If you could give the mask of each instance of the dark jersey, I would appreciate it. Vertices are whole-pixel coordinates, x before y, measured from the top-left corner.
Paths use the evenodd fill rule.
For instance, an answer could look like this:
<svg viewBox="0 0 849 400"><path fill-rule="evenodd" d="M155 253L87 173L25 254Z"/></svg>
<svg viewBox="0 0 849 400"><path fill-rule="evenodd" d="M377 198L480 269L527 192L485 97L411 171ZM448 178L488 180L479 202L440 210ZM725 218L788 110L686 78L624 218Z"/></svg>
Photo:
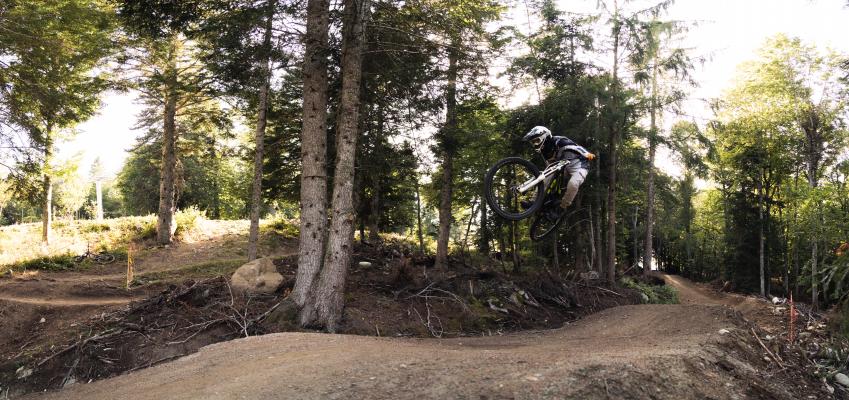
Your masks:
<svg viewBox="0 0 849 400"><path fill-rule="evenodd" d="M589 152L570 139L562 136L554 136L546 142L540 152L549 164L557 160L567 160L579 162L582 168L588 168L589 164L588 160L586 156Z"/></svg>

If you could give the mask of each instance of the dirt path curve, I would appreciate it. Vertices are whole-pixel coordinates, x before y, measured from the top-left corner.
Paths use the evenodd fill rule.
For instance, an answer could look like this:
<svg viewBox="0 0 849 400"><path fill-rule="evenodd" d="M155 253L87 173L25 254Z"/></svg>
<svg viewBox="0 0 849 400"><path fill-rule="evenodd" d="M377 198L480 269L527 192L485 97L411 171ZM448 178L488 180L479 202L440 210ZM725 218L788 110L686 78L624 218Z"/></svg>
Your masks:
<svg viewBox="0 0 849 400"><path fill-rule="evenodd" d="M90 306L105 306L125 304L142 299L141 297L72 297L50 298L19 296L10 296L0 295L0 301L33 305L61 307Z"/></svg>
<svg viewBox="0 0 849 400"><path fill-rule="evenodd" d="M147 297L144 288L128 293L122 289L126 281L126 264L116 263L92 266L89 270L69 272L37 272L25 278L7 279L0 280L0 302L11 302L51 307L90 306L107 306L124 304ZM151 273L161 274L171 273L212 262L232 262L238 264L244 261L239 252L246 246L241 235L230 234L206 237L187 243L177 243L171 246L148 249L136 256L134 267L136 279ZM296 254L296 250L290 242L266 251L266 256L283 257Z"/></svg>
<svg viewBox="0 0 849 400"><path fill-rule="evenodd" d="M708 296L683 278L675 278L669 282L678 287L686 304L627 306L612 308L556 330L493 337L442 339L401 339L306 333L284 333L247 338L208 346L197 353L172 362L103 381L74 385L59 392L32 396L43 399L272 399L556 399L657 398L661 399L748 398L752 383L722 368L711 368L727 336L719 333L720 329L733 329L740 322L728 308L716 304L725 300Z"/></svg>

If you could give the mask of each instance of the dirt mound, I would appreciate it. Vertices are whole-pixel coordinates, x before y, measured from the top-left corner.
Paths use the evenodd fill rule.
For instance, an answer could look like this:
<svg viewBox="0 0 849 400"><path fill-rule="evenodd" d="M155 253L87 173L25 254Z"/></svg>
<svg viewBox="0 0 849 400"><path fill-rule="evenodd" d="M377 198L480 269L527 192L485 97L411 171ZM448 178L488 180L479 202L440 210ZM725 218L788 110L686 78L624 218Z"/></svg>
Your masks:
<svg viewBox="0 0 849 400"><path fill-rule="evenodd" d="M646 305L615 307L560 329L480 338L427 339L383 338L302 333L283 333L248 338L209 346L194 355L145 370L86 385L74 385L61 392L35 397L96 400L118 398L151 399L201 399L252 398L344 399L353 398L388 399L457 398L514 399L597 399L622 398L689 399L717 398L788 399L823 398L829 395L808 378L791 376L765 362L746 334L749 325L736 313L721 306Z"/></svg>
<svg viewBox="0 0 849 400"><path fill-rule="evenodd" d="M357 254L360 261L351 269L342 333L381 336L439 337L497 335L517 330L552 328L605 308L638 302L640 295L628 290L612 290L546 273L518 277L499 272L467 268L460 265L442 272L429 267L430 260L426 258L395 257L390 249L367 247ZM232 291L226 278L190 281L168 287L154 296L109 313L101 313L75 326L65 326L64 336L51 331L50 346L23 354L12 354L0 366L0 385L15 394L63 387L78 382L89 382L148 367L192 353L204 346L241 337L290 330L294 327L264 324L264 320L294 283L296 265L294 256L275 260L278 271L287 279L275 295L255 295L246 297ZM38 341L45 338L36 334L31 340Z"/></svg>

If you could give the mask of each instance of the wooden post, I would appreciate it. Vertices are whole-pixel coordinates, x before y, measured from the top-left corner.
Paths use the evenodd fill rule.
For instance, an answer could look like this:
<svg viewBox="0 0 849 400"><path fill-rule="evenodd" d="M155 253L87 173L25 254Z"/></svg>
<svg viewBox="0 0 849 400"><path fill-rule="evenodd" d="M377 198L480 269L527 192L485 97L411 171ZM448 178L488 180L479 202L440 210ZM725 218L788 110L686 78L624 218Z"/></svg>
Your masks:
<svg viewBox="0 0 849 400"><path fill-rule="evenodd" d="M134 261L132 257L132 248L130 247L127 251L127 268L126 285L126 289L129 290L132 283L134 279Z"/></svg>

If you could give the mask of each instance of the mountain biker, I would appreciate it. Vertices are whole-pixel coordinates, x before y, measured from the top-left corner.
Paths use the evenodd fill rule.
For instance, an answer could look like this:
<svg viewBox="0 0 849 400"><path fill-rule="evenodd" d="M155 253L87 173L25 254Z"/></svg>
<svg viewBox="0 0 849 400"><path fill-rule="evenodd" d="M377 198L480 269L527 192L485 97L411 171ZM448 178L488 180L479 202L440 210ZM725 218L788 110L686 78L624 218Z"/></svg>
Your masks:
<svg viewBox="0 0 849 400"><path fill-rule="evenodd" d="M548 165L559 160L567 160L571 162L564 169L570 176L566 191L560 202L560 208L565 209L571 205L581 185L584 181L588 173L589 161L594 159L595 155L573 141L565 137L552 135L550 130L542 126L535 126L523 137L523 141L529 142L544 158ZM546 186L550 183L546 181Z"/></svg>

